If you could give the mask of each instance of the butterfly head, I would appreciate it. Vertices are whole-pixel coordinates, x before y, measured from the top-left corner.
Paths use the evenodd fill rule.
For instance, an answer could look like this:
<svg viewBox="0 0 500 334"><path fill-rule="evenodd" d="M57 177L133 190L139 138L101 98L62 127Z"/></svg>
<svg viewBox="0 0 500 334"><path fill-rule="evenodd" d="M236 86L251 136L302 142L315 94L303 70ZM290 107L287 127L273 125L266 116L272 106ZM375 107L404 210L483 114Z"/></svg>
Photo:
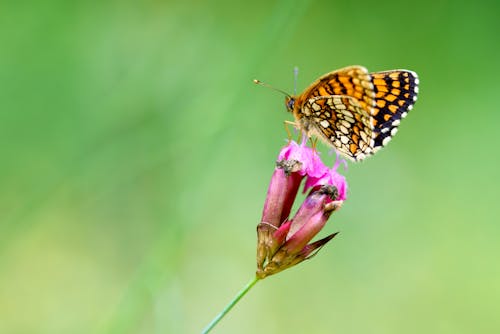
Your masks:
<svg viewBox="0 0 500 334"><path fill-rule="evenodd" d="M293 112L295 102L295 98L290 96L286 96L285 100L285 104L287 109L289 112Z"/></svg>

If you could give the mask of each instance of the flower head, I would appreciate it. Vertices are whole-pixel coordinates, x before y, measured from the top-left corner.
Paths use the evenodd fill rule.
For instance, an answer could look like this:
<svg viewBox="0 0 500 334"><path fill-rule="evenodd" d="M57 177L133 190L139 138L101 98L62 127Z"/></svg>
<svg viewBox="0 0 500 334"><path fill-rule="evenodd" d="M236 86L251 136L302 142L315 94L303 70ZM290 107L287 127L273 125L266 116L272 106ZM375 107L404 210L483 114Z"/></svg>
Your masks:
<svg viewBox="0 0 500 334"><path fill-rule="evenodd" d="M300 144L292 141L278 154L278 160L269 187L261 221L257 228L258 235L257 256L257 277L262 278L277 273L315 255L319 249L336 235L335 233L315 242L309 243L323 228L332 212L340 208L346 197L347 184L344 177L336 172L336 166L330 169L324 165L319 156L317 151L306 146L305 141ZM304 201L293 218L289 219L290 211L303 179L305 179L304 192L310 190Z"/></svg>

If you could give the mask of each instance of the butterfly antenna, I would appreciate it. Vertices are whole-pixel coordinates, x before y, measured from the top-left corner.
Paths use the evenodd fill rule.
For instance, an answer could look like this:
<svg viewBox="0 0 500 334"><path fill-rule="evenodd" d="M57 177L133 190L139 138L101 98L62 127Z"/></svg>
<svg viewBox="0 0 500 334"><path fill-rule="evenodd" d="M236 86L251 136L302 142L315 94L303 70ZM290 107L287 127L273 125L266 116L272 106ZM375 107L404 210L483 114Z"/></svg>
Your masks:
<svg viewBox="0 0 500 334"><path fill-rule="evenodd" d="M261 85L263 86L271 89L281 93L290 98L292 98L290 94L289 94L284 91L274 87L259 80L255 79L252 81L256 84Z"/></svg>
<svg viewBox="0 0 500 334"><path fill-rule="evenodd" d="M294 68L294 95L297 95L297 89L298 75L299 69L296 65Z"/></svg>

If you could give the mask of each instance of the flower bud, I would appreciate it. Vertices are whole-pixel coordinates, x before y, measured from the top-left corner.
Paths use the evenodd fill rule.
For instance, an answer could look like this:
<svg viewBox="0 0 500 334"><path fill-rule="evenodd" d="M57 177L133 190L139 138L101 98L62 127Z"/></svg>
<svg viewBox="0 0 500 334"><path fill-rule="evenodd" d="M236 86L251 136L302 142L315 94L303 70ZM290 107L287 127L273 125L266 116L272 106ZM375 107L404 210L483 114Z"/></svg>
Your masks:
<svg viewBox="0 0 500 334"><path fill-rule="evenodd" d="M347 186L344 177L336 172L336 168L330 169L323 164L316 151L305 146L305 142L299 145L292 141L280 153L277 164L268 191L261 221L257 228L258 235L257 256L257 277L263 278L281 271L315 255L319 249L334 237L335 233L313 243L308 244L323 228L332 212L340 208L345 197ZM292 220L288 218L302 180L306 175L305 189L312 188Z"/></svg>

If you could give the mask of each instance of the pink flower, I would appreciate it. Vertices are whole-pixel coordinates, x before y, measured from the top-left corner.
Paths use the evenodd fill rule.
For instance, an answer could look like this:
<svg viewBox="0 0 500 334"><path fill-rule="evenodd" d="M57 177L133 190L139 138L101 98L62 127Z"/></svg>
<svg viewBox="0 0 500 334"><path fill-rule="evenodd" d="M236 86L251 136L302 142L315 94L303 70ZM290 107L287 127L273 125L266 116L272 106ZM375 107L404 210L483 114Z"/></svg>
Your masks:
<svg viewBox="0 0 500 334"><path fill-rule="evenodd" d="M319 249L334 237L335 233L315 242L309 243L323 228L332 212L340 208L346 197L347 184L344 177L336 172L336 166L330 169L324 165L319 156L317 151L306 146L305 141L300 144L292 141L281 150L269 187L261 221L257 228L258 235L257 256L257 277L263 278L288 268L303 261L315 255ZM304 192L311 190L293 218L289 219L290 211L299 189L301 182L305 178Z"/></svg>

